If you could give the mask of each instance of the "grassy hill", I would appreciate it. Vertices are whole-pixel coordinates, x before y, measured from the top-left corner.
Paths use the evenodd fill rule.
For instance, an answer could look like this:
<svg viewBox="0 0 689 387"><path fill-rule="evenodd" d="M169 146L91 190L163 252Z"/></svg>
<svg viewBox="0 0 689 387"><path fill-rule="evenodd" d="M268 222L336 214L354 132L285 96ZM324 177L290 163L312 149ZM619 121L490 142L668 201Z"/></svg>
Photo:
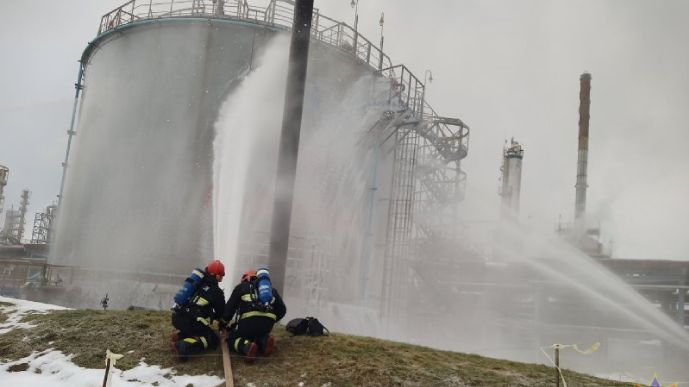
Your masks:
<svg viewBox="0 0 689 387"><path fill-rule="evenodd" d="M327 337L291 337L282 326L277 326L274 332L278 341L276 352L270 358L259 358L254 365L245 365L240 357L233 355L232 360L235 384L239 386L251 385L258 386L289 385L295 386L302 382L304 386L350 386L354 385L383 386L401 385L410 386L554 386L554 369L545 366L500 360L363 337L337 334ZM30 329L16 329L0 336L0 356L4 361L20 359L35 351L54 348L68 354L75 354L73 362L83 367L102 368L106 349L126 355L116 365L121 369L128 369L137 365L143 357L148 364L157 364L164 368L172 367L177 374L212 374L224 377L220 350L196 357L185 363L178 363L172 358L169 346L169 336L172 330L168 312L129 311L67 310L26 316L23 321L37 325ZM618 386L622 384L568 371L564 371L569 386ZM0 321L6 319L0 312Z"/></svg>

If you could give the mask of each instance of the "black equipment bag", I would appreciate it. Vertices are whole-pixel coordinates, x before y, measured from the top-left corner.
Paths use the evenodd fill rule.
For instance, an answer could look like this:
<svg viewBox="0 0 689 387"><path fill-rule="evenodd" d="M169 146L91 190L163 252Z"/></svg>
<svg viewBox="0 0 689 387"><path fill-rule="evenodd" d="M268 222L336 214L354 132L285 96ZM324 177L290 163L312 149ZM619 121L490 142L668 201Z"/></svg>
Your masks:
<svg viewBox="0 0 689 387"><path fill-rule="evenodd" d="M329 330L314 317L308 317L304 318L296 318L288 322L286 326L286 330L294 335L326 336L329 335Z"/></svg>
<svg viewBox="0 0 689 387"><path fill-rule="evenodd" d="M287 323L286 330L294 335L306 335L308 328L308 320L301 318L295 318Z"/></svg>
<svg viewBox="0 0 689 387"><path fill-rule="evenodd" d="M308 334L312 336L325 336L329 335L329 330L322 324L321 324L319 320L314 317L307 317L308 325Z"/></svg>

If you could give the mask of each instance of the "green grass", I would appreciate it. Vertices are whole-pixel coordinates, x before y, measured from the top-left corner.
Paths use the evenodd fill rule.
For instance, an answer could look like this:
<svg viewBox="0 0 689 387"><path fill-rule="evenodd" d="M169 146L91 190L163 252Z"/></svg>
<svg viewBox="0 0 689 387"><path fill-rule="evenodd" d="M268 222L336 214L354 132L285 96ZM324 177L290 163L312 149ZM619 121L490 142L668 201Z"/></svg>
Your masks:
<svg viewBox="0 0 689 387"><path fill-rule="evenodd" d="M240 386L252 383L257 386L296 385L303 381L306 386L321 386L328 383L332 386L403 386L553 386L554 369L540 365L521 363L445 351L376 339L339 334L326 337L293 337L286 333L283 326L277 326L274 332L278 343L274 355L268 358L259 358L254 365L245 365L239 356L233 355L232 362L235 383ZM75 354L73 362L83 367L102 368L106 349L126 356L117 362L118 368L127 369L134 367L142 359L149 364L157 364L164 368L172 367L177 374L211 374L224 377L220 350L194 358L185 363L178 363L172 358L169 346L169 335L172 331L168 312L131 311L65 310L27 316L23 320L37 325L31 329L16 329L0 336L0 353L3 361L20 359L36 351L54 348L68 354ZM570 386L619 386L623 384L565 370L565 376Z"/></svg>
<svg viewBox="0 0 689 387"><path fill-rule="evenodd" d="M9 303L0 301L0 308L9 308L14 309L14 304ZM8 318L8 315L6 314L1 310L0 311L0 323L1 323L5 322Z"/></svg>
<svg viewBox="0 0 689 387"><path fill-rule="evenodd" d="M0 311L0 324L5 322L8 318L8 316L2 311Z"/></svg>

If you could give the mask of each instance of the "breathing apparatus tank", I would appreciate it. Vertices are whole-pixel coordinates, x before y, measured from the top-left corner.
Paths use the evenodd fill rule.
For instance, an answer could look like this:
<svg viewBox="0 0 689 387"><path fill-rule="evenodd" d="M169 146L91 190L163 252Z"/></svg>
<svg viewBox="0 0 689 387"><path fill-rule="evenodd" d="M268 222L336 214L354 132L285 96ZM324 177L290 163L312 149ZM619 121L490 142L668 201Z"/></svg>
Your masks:
<svg viewBox="0 0 689 387"><path fill-rule="evenodd" d="M174 297L174 301L176 306L182 306L186 304L193 296L197 290L198 286L204 277L204 272L200 269L196 267L191 273L184 283L182 287L177 292Z"/></svg>
<svg viewBox="0 0 689 387"><path fill-rule="evenodd" d="M257 282L258 302L265 307L269 307L273 299L272 288L272 284L269 277L269 273L266 268L262 268L257 271Z"/></svg>

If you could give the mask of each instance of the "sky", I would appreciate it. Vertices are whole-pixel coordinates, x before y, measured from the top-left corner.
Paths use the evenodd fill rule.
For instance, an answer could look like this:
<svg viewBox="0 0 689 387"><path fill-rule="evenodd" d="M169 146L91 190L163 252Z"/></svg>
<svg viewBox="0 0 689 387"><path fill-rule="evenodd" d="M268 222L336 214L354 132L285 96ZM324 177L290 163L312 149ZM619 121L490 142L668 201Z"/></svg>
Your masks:
<svg viewBox="0 0 689 387"><path fill-rule="evenodd" d="M520 220L532 227L553 230L561 217L563 224L573 219L576 170L579 76L585 71L592 73L588 206L591 222L600 225L615 257L689 260L689 240L683 233L689 226L689 208L684 201L689 195L689 92L689 23L689 2L678 0L570 0L437 0L424 2L405 0L359 0L359 30L374 43L380 41L379 17L384 12L385 51L395 64L405 64L422 79L426 69L433 73L433 82L428 84L426 97L441 115L460 118L471 127L469 154L463 166L468 175L467 198L463 209L467 223L497 220L499 199L497 195L501 151L505 140L513 137L525 146ZM71 112L78 59L84 47L96 34L100 16L124 1L27 0L5 4L0 20L0 165L11 168L5 207L17 205L21 189L29 188L32 192L28 229L34 215L57 198ZM349 0L316 0L315 5L324 14L353 25L354 13Z"/></svg>

